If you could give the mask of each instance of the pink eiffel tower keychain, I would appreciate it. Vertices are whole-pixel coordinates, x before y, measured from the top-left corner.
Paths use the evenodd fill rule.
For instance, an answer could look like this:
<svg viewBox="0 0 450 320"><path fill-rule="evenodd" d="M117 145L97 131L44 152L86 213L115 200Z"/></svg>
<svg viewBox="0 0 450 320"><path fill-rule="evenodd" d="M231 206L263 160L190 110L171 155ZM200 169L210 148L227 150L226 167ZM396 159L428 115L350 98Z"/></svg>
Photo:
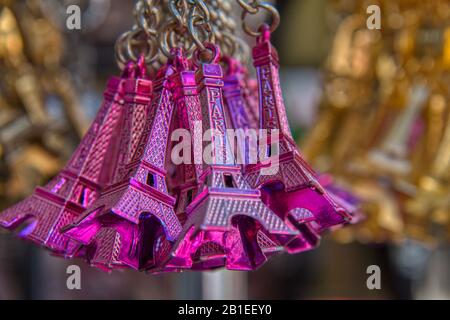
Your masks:
<svg viewBox="0 0 450 320"><path fill-rule="evenodd" d="M190 123L201 118L203 131L214 130L224 139L212 134L210 147L211 153L210 165L203 160L201 171L197 170L196 184L186 193L192 201L182 201L188 205L185 209L187 218L179 238L174 247L171 264L181 268L208 269L224 266L229 269L246 270L253 270L259 266L267 260L258 242L259 231L264 229L270 234L287 237L293 237L297 232L288 228L285 223L265 206L261 200L259 191L251 189L246 183L241 173L242 167L236 164L225 136L227 126L225 121L224 106L222 95L223 80L222 69L218 62L220 55L220 49L216 46L207 43L206 48L212 52L212 59L210 63L195 63L198 67L195 76L199 99L193 101L198 105L188 110L187 117L193 117L185 122ZM193 72L180 74L184 78L180 83L193 85ZM199 60L197 51L195 61ZM208 147L206 142L203 147Z"/></svg>
<svg viewBox="0 0 450 320"><path fill-rule="evenodd" d="M285 221L300 231L300 235L285 247L289 253L299 252L316 247L320 238L320 233L331 227L347 223L351 219L351 215L338 205L319 183L314 172L301 156L292 137L287 118L279 81L278 53L270 42L270 31L268 25L263 25L257 44L253 49L253 57L258 76L260 107L260 128L268 130L268 144L265 157L266 161L246 166L246 178L252 187L261 189L265 203ZM274 174L261 174L262 170L270 170L274 167ZM278 130L278 137L271 137L271 130ZM273 142L278 142L279 150L271 149ZM270 169L266 164L270 162Z"/></svg>
<svg viewBox="0 0 450 320"><path fill-rule="evenodd" d="M121 78L113 77L108 81L107 88L104 94L104 100L93 123L65 168L44 187L37 187L33 195L6 210L0 214L0 225L9 229L13 229L24 223L32 221L26 228L21 231L20 236L46 247L55 253L69 256L74 254L78 246L60 233L60 228L78 217L98 196L104 186L110 181L115 164L113 160L118 151L112 141L113 137L117 134L123 106L123 85L126 80L134 77L135 65L130 62L125 69Z"/></svg>
<svg viewBox="0 0 450 320"><path fill-rule="evenodd" d="M144 78L127 81L125 98L128 109L121 145L122 155L113 183L106 187L97 201L87 209L83 216L65 229L66 235L86 245L90 253L88 258L91 264L106 270L121 267L129 267L138 270L154 267L158 264L160 251L166 249L167 241L175 242L182 227L173 209L176 199L168 193L165 178L166 174L165 165L166 148L173 109L173 104L169 84L169 76L174 72L170 60L167 65L159 70L153 82ZM139 132L135 140L133 129Z"/></svg>
<svg viewBox="0 0 450 320"><path fill-rule="evenodd" d="M227 66L227 72L224 78L224 82L223 93L227 118L231 128L235 130L241 130L239 134L243 135L251 133L257 134L256 130L250 133L249 129L257 129L254 119L251 118L250 111L253 107L248 106L248 102L245 89L246 71L239 61L231 57L226 57L222 59ZM256 156L255 159L249 159L251 155L257 155L257 148L250 150L251 144L241 137L237 139L237 150L236 157L240 164L249 164L251 160L256 161ZM258 137L253 136L253 140Z"/></svg>
<svg viewBox="0 0 450 320"><path fill-rule="evenodd" d="M244 96L246 103L245 105L247 113L247 116L249 120L249 124L251 128L259 129L259 108L258 89L258 85L256 79L250 78L248 74L244 73Z"/></svg>
<svg viewBox="0 0 450 320"><path fill-rule="evenodd" d="M258 137L257 110L254 105L255 100L250 96L256 94L250 92L251 88L247 86L250 82L246 68L237 60L231 57L226 57L221 60L227 65L227 72L224 78L224 82L223 93L225 105L225 113L228 119L229 127L233 129L237 137L236 141L237 147L236 158L240 164L245 165L251 163L256 163L258 150L257 141ZM258 233L258 243L265 255L269 256L275 253L283 250L282 243L276 238L267 233L262 228ZM256 99L256 108L258 103Z"/></svg>

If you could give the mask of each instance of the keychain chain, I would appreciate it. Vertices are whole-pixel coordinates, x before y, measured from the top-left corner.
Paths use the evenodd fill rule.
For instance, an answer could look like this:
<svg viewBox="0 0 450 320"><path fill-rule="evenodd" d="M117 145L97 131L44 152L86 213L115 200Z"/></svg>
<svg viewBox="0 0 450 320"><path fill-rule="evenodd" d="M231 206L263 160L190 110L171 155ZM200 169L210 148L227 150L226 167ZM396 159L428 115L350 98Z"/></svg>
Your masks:
<svg viewBox="0 0 450 320"><path fill-rule="evenodd" d="M250 51L248 46L242 38L236 35L236 23L232 16L233 6L230 1L222 0L138 0L134 9L135 23L131 30L127 31L118 38L116 45L116 58L121 69L130 60L136 61L140 55L144 55L146 64L154 67L164 64L172 48L181 47L187 57L191 57L197 49L202 52L209 49L206 43L212 43L218 46L224 55L233 57L241 61L248 61ZM255 16L266 10L272 16L271 32L276 30L280 22L280 15L274 6L268 3L257 0L248 1L236 0L237 4L243 9L242 16L242 29L250 36L257 37L262 34L258 31L251 30L246 21L249 15Z"/></svg>

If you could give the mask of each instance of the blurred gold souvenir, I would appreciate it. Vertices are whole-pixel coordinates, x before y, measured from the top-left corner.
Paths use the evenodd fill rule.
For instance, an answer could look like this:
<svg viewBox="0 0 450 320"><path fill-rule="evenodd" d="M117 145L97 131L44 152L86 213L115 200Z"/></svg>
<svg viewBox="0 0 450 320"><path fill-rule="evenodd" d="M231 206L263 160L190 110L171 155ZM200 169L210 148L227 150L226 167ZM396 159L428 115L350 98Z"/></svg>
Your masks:
<svg viewBox="0 0 450 320"><path fill-rule="evenodd" d="M449 237L450 202L449 184L450 154L448 90L450 51L449 32L450 2L438 1L397 1L380 1L383 12L381 30L369 30L366 26L366 15L364 4L353 13L344 17L337 29L332 50L327 63L323 101L317 124L305 140L303 148L306 157L321 171L328 171L335 175L338 181L359 196L367 218L360 225L341 230L337 234L337 238L343 241L357 239L367 242L398 241L410 238L432 245Z"/></svg>
<svg viewBox="0 0 450 320"><path fill-rule="evenodd" d="M29 0L25 1L2 1L0 5L0 84L0 199L15 201L32 191L34 185L42 183L56 173L84 131L85 125L72 77L61 65L63 50L63 41L61 33L51 23L41 9L39 1ZM55 97L60 103L64 116L54 116L50 109L50 103L55 104ZM0 206L7 205L0 202Z"/></svg>

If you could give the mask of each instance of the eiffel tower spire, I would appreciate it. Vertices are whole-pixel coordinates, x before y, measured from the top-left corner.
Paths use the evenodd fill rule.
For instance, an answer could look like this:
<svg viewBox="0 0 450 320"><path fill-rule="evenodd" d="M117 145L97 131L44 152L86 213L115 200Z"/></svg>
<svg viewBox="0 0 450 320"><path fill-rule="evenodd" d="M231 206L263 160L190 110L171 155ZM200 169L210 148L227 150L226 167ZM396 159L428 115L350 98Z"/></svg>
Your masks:
<svg viewBox="0 0 450 320"><path fill-rule="evenodd" d="M172 95L170 89L169 77L174 71L170 64L159 70L154 82L146 79L139 79L128 81L125 86L127 91L125 97L128 109L124 134L130 136L122 136L122 151L126 151L122 156L114 182L106 188L100 197L83 215L80 219L65 229L67 235L88 246L90 253L90 263L104 269L109 269L115 266L127 266L136 269L144 269L154 266L157 262L159 250L166 250L169 241L174 241L181 230L181 226L174 212L175 199L168 192L165 178L166 174L165 165L166 147L173 110ZM133 127L136 131L130 131Z"/></svg>
<svg viewBox="0 0 450 320"><path fill-rule="evenodd" d="M225 266L229 269L253 269L265 262L267 258L261 248L259 240L266 237L260 235L260 229L275 237L291 237L297 233L291 230L272 212L266 207L261 200L259 191L251 189L246 183L241 173L242 167L235 164L226 138L216 137L211 138L211 163L203 163L201 175L196 177L195 186L190 190L192 199L182 201L187 218L180 236L174 247L170 264L182 268L213 268ZM223 79L222 69L218 63L219 52L217 47L209 45L209 49L213 52L213 61L199 65L196 74L196 78L198 94L193 90L190 99L192 103L185 112L188 118L185 123L191 123L201 115L203 130L214 129L224 136L227 128L224 111L224 104L222 95ZM177 82L180 91L186 92L187 86L192 87L193 77L193 72L185 72L180 74L181 80ZM190 104L181 103L180 108ZM196 194L192 194L192 190L196 190Z"/></svg>
<svg viewBox="0 0 450 320"><path fill-rule="evenodd" d="M105 184L110 181L113 171L115 155L117 151L112 140L118 131L118 124L121 118L123 107L123 86L126 79L134 77L135 69L134 64L129 64L125 70L121 78L114 77L109 80L104 95L104 100L92 125L64 169L45 186L36 188L34 194L10 208L0 214L0 224L5 228L13 229L31 219L32 223L22 231L21 236L46 247L59 254L72 254L77 246L66 237L60 234L60 228L78 217L92 202L96 200Z"/></svg>

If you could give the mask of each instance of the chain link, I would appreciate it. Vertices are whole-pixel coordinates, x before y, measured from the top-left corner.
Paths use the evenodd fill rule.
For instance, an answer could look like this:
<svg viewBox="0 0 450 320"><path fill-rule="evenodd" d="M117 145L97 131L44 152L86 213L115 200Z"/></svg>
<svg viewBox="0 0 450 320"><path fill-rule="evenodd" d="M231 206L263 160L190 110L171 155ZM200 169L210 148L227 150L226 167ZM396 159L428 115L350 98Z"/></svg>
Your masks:
<svg viewBox="0 0 450 320"><path fill-rule="evenodd" d="M237 0L238 3L244 11L250 14L257 14L258 12L257 4L259 4L259 1L255 0L248 2L244 0Z"/></svg>
<svg viewBox="0 0 450 320"><path fill-rule="evenodd" d="M135 23L132 29L119 37L116 44L116 56L118 63L122 68L130 60L136 60L143 55L147 64L155 66L163 64L170 55L172 48L181 47L187 57L192 57L195 51L203 52L206 50L210 51L210 46L205 44L213 43L218 46L223 55L231 56L242 61L247 61L250 53L250 49L244 40L236 35L237 26L236 21L232 16L233 8L231 1L227 0L137 0L134 10ZM270 13L272 17L271 32L279 26L280 18L278 12L271 4L257 0L236 0L238 5L243 9L242 16L242 28L248 34L255 37L259 36L261 32L251 30L246 21L247 15L258 15L262 10Z"/></svg>

